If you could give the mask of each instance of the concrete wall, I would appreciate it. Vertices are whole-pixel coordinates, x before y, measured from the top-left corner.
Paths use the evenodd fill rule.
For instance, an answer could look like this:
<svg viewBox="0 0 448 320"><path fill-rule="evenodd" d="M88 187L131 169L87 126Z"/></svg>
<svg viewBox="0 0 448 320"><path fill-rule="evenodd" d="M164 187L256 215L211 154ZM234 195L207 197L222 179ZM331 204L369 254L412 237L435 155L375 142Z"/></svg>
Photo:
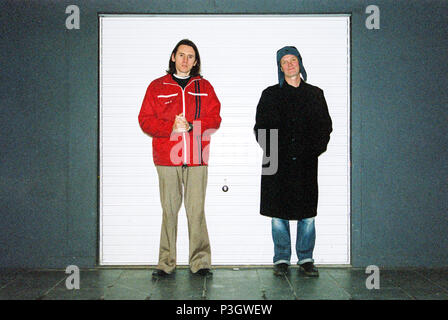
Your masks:
<svg viewBox="0 0 448 320"><path fill-rule="evenodd" d="M448 261L447 170L448 151L447 144L448 96L447 92L448 6L447 1L312 1L198 1L2 1L0 5L1 50L0 121L0 211L0 267L64 267L72 263L84 268L97 265L98 230L98 13L196 13L219 14L237 13L248 14L301 14L352 13L352 107L351 111L352 155L352 265L357 266L446 266ZM81 10L80 30L68 30L65 26L66 6L76 4ZM380 8L380 30L370 30L365 27L366 7L372 3Z"/></svg>

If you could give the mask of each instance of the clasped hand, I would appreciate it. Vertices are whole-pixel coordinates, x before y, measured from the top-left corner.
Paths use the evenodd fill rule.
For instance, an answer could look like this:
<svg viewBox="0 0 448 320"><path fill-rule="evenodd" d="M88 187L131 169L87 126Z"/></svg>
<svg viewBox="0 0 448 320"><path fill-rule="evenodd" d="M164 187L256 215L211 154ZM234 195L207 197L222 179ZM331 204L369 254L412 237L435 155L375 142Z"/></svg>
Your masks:
<svg viewBox="0 0 448 320"><path fill-rule="evenodd" d="M184 116L182 112L181 114L177 115L176 116L173 126L173 131L177 133L186 132L189 130L189 124L185 117Z"/></svg>

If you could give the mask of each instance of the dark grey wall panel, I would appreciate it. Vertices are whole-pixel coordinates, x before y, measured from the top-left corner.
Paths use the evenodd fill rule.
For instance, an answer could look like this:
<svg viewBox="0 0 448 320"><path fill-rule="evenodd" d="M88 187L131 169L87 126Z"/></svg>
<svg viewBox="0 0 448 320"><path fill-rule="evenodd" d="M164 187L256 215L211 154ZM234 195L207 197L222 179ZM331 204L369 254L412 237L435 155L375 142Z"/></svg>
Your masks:
<svg viewBox="0 0 448 320"><path fill-rule="evenodd" d="M97 264L98 220L98 13L245 13L252 14L271 13L294 14L317 13L352 13L352 109L351 113L352 153L352 264L356 266L447 266L448 257L447 180L448 139L446 125L448 119L447 68L446 58L448 46L448 5L446 1L264 1L247 1L2 1L0 5L1 51L0 124L2 132L0 139L0 211L0 267L64 267L72 263L82 267L91 267ZM65 8L73 3L81 9L81 30L66 30L65 25ZM368 30L365 26L365 8L372 3L380 7L381 25L379 30Z"/></svg>

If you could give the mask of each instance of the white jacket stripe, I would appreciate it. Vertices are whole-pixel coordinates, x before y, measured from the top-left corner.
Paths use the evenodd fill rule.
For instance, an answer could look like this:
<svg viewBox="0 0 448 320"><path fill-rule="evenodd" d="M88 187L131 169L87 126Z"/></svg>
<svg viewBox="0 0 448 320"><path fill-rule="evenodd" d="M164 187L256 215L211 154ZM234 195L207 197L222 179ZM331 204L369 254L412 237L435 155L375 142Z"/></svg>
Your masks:
<svg viewBox="0 0 448 320"><path fill-rule="evenodd" d="M166 98L176 96L179 94L177 93L173 94L167 95L159 95L156 97L161 98Z"/></svg>

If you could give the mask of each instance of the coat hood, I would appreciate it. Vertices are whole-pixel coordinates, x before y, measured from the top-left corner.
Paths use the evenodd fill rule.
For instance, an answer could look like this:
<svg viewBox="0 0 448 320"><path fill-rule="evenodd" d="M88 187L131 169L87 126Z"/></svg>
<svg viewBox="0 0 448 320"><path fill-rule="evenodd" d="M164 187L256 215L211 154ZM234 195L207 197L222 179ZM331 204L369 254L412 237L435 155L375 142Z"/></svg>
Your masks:
<svg viewBox="0 0 448 320"><path fill-rule="evenodd" d="M307 74L305 69L303 65L302 58L299 52L296 47L292 46L285 46L277 51L277 59L278 73L278 77L280 88L283 84L285 79L284 78L284 74L281 70L280 61L283 56L290 54L294 55L298 58L299 62L300 72L304 81L308 80L307 79Z"/></svg>

